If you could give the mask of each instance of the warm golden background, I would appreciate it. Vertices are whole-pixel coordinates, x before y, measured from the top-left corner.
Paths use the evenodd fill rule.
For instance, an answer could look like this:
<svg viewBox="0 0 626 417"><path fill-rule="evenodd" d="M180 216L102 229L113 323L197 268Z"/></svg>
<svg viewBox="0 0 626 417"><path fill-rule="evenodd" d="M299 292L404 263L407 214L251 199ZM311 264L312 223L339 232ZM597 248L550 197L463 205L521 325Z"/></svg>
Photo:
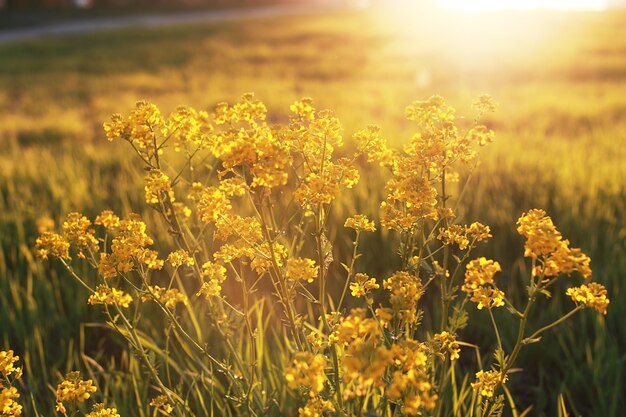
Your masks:
<svg viewBox="0 0 626 417"><path fill-rule="evenodd" d="M369 124L379 124L386 139L400 147L412 135L412 125L404 119L404 106L439 93L463 115L471 116L470 104L477 95L488 92L499 104L499 110L485 122L496 131L496 142L482 154L482 165L472 180L461 213L465 219L491 225L494 237L485 251L505 265L512 282L522 266L522 242L512 226L522 211L537 207L545 208L565 236L591 256L595 279L607 286L612 301L605 319L587 311L543 339L543 343L527 349L521 361L525 371L517 396L525 404L535 404L532 415L556 415L556 399L561 392L574 416L620 416L625 408L626 328L621 320L626 314L622 285L626 270L626 12L615 9L603 11L530 10L465 13L433 6L393 7L383 2L364 9L348 8L310 14L150 28L136 28L0 44L0 335L3 345L9 345L28 359L25 374L31 376L32 392L51 393L34 382L78 366L87 356L107 367L119 341L106 339L88 323L99 321L99 314L79 301L87 296L54 267L37 263L33 257L36 218L46 215L57 219L75 209L93 216L106 207L122 212L148 211L143 200L141 175L125 145L106 142L101 125L113 112L127 113L140 98L156 103L165 114L182 104L210 110L218 101L233 101L250 90L268 105L272 120L285 120L290 103L303 96L313 96L318 108L331 108L342 121L347 143L351 134ZM126 14L122 7L107 10L0 12L0 32L46 21L69 21L95 13L101 16ZM366 176L354 200L360 211L376 214L382 186ZM549 310L534 318L539 322L566 311L569 301L557 295ZM377 261L395 256L380 234L371 243ZM121 415L132 416L132 411L117 401ZM171 13L175 8L167 7L152 12Z"/></svg>

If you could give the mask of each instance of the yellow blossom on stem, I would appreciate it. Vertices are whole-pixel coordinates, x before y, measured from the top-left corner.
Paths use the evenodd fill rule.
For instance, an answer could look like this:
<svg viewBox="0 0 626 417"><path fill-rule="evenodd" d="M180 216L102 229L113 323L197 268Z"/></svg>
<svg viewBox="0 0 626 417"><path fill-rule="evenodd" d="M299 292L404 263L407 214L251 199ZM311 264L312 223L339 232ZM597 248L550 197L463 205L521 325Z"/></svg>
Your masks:
<svg viewBox="0 0 626 417"><path fill-rule="evenodd" d="M148 204L158 204L165 201L168 197L171 203L175 200L169 177L159 169L152 169L145 175L144 180L145 199Z"/></svg>
<svg viewBox="0 0 626 417"><path fill-rule="evenodd" d="M90 228L91 224L91 221L81 214L76 212L73 212L68 214L62 226L65 240L74 245L79 249L79 256L83 256L81 251L87 247L96 253L98 249L98 241L94 236L95 231Z"/></svg>
<svg viewBox="0 0 626 417"><path fill-rule="evenodd" d="M483 257L471 261L466 265L465 281L461 289L466 293L470 294L477 289L486 285L494 285L494 275L502 270L500 265L497 261L489 260Z"/></svg>
<svg viewBox="0 0 626 417"><path fill-rule="evenodd" d="M325 412L332 412L336 411L334 404L329 400L323 400L320 396L316 396L309 399L306 405L298 409L299 413L299 417L319 417L323 416Z"/></svg>
<svg viewBox="0 0 626 417"><path fill-rule="evenodd" d="M411 324L416 322L417 316L417 304L422 294L422 284L418 277L411 274L405 271L399 271L394 274L383 282L384 288L391 292L390 301L394 314L401 319Z"/></svg>
<svg viewBox="0 0 626 417"><path fill-rule="evenodd" d="M217 221L219 217L232 209L232 206L225 193L217 188L213 187L208 187L203 190L200 196L197 209L201 220L206 223L213 223Z"/></svg>
<svg viewBox="0 0 626 417"><path fill-rule="evenodd" d="M151 406L155 407L160 413L168 415L173 411L173 407L168 401L168 399L166 395L161 395L156 397L151 400L150 405Z"/></svg>
<svg viewBox="0 0 626 417"><path fill-rule="evenodd" d="M374 232L376 229L374 222L369 220L365 215L358 214L347 218L343 226L347 228L351 228L359 232L363 231L370 232Z"/></svg>
<svg viewBox="0 0 626 417"><path fill-rule="evenodd" d="M380 288L376 281L376 278L370 278L367 274L361 273L357 273L355 276L355 282L350 284L351 293L355 298L364 297L372 290Z"/></svg>
<svg viewBox="0 0 626 417"><path fill-rule="evenodd" d="M471 301L477 303L477 308L480 310L485 307L489 309L496 307L500 307L505 305L504 298L505 295L504 292L496 288L491 288L484 286L482 286L477 288L472 292L471 297Z"/></svg>
<svg viewBox="0 0 626 417"><path fill-rule="evenodd" d="M590 307L595 309L600 313L606 315L607 311L606 309L610 301L607 296L607 290L602 284L591 282L591 283L577 287L570 288L566 291L566 295L570 296L577 305L582 305L586 307Z"/></svg>
<svg viewBox="0 0 626 417"><path fill-rule="evenodd" d="M433 340L435 343L437 351L442 354L448 353L450 356L450 360L455 360L459 358L460 348L459 344L455 336L447 331L442 332L434 335Z"/></svg>
<svg viewBox="0 0 626 417"><path fill-rule="evenodd" d="M327 365L327 361L323 354L314 354L307 352L297 352L289 367L285 368L285 378L290 388L296 388L300 386L304 386L308 387L310 396L314 397L320 393L324 388L325 383L327 379L325 372Z"/></svg>
<svg viewBox="0 0 626 417"><path fill-rule="evenodd" d="M486 372L482 371L482 370L476 373L476 382L471 384L472 388L479 393L482 397L492 398L494 395L496 386L501 383L503 384L507 382L508 378L506 375L502 375L502 372L498 371L492 370Z"/></svg>
<svg viewBox="0 0 626 417"><path fill-rule="evenodd" d="M57 402L82 402L89 398L96 390L92 380L82 380L81 377L80 372L76 371L67 374L63 380L58 385L55 393Z"/></svg>
<svg viewBox="0 0 626 417"><path fill-rule="evenodd" d="M84 417L121 417L118 413L116 408L105 408L104 404L93 404L92 411Z"/></svg>
<svg viewBox="0 0 626 417"><path fill-rule="evenodd" d="M21 375L21 367L15 367L14 364L19 360L19 356L14 355L13 349L7 351L0 351L0 372L5 378L9 376L13 373L16 373L18 380Z"/></svg>
<svg viewBox="0 0 626 417"><path fill-rule="evenodd" d="M195 263L194 258L190 256L188 252L184 249L180 249L170 253L167 258L168 262L173 266L171 267L177 268L183 265L189 266L193 266Z"/></svg>
<svg viewBox="0 0 626 417"><path fill-rule="evenodd" d="M306 258L289 258L287 261L286 270L286 274L287 278L295 281L300 280L305 281L312 283L318 275L319 267L316 265L314 260Z"/></svg>
<svg viewBox="0 0 626 417"><path fill-rule="evenodd" d="M154 299L165 306L167 308L174 308L178 303L182 303L186 305L188 301L185 295L175 288L167 289L156 285L154 286L149 286L147 291L142 297L142 301L152 300Z"/></svg>
<svg viewBox="0 0 626 417"><path fill-rule="evenodd" d="M22 406L16 401L20 396L16 388L12 387L4 388L0 382L0 416L5 417L16 417L22 415Z"/></svg>
<svg viewBox="0 0 626 417"><path fill-rule="evenodd" d="M110 210L103 210L100 215L95 218L94 224L103 226L109 231L115 231L120 225L120 218L116 215Z"/></svg>
<svg viewBox="0 0 626 417"><path fill-rule="evenodd" d="M93 305L100 304L109 305L116 304L122 307L127 308L133 300L131 296L116 288L112 288L105 284L101 284L96 287L95 293L90 296L88 300L88 304Z"/></svg>
<svg viewBox="0 0 626 417"><path fill-rule="evenodd" d="M211 297L219 295L222 289L221 285L226 278L226 268L219 264L209 261L208 261L202 265L202 276L205 280L197 294L198 296L202 295L208 299Z"/></svg>

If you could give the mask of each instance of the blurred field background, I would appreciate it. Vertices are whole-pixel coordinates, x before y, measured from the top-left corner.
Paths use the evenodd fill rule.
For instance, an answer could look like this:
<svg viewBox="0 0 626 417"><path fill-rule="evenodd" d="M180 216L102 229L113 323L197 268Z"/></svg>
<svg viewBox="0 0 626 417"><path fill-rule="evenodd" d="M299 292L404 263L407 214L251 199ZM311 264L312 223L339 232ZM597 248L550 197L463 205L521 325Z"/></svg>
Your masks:
<svg viewBox="0 0 626 417"><path fill-rule="evenodd" d="M414 127L404 119L404 106L439 93L462 114L472 118L470 104L477 95L489 92L501 107L485 121L496 133L496 142L484 152L459 210L464 219L491 225L494 236L483 251L503 264L509 291L524 291L516 281L524 270L523 243L513 227L519 214L531 208L545 208L565 236L591 256L595 278L607 287L612 301L605 319L587 310L527 349L519 364L525 371L510 382L522 409L534 403L532 415L555 416L560 393L573 416L620 416L626 406L626 328L620 320L626 313L623 284L626 270L626 11L592 12L536 11L465 14L432 9L401 10L383 6L372 9L218 23L113 31L0 45L0 335L3 345L10 346L26 360L25 378L34 395L53 402L53 394L41 381L53 381L58 372L84 367L106 373L110 396L123 416L137 415L116 364L125 360L121 342L98 330L99 313L85 304L87 294L52 264L39 264L34 258L35 221L44 214L58 220L74 209L93 217L103 209L150 214L143 201L142 173L124 144L106 142L101 125L114 112L126 113L141 98L156 103L165 114L182 104L210 110L219 101L233 101L250 90L268 105L272 121L285 121L290 103L303 96L313 97L318 108L331 108L343 123L346 138L369 124L379 124L387 140L399 147L410 139ZM374 170L367 171L349 206L336 208L337 227L350 210L376 215L384 184ZM362 265L383 277L394 265L395 253L387 235L377 234L363 245L371 248ZM560 293L533 320L546 323L572 306ZM469 328L461 337L474 342L491 337L488 328ZM517 329L502 336L511 342Z"/></svg>

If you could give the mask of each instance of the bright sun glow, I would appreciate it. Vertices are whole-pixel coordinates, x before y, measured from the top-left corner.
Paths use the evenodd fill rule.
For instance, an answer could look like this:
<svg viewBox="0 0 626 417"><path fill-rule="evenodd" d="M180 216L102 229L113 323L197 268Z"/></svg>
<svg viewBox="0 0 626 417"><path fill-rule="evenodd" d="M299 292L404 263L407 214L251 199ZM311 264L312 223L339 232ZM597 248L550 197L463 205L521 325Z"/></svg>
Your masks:
<svg viewBox="0 0 626 417"><path fill-rule="evenodd" d="M573 10L602 10L607 7L606 0L440 0L445 6L457 9L471 11L485 11L511 9L550 9Z"/></svg>

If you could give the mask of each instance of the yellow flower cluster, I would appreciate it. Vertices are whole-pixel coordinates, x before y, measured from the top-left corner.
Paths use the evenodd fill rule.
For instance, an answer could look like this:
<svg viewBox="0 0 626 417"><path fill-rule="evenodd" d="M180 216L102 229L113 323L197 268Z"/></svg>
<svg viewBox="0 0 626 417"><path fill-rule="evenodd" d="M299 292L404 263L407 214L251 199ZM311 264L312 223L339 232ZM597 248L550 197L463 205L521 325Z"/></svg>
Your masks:
<svg viewBox="0 0 626 417"><path fill-rule="evenodd" d="M369 232L374 232L376 229L374 222L369 220L365 215L358 214L351 217L347 218L344 224L344 227L353 229L358 232L364 231Z"/></svg>
<svg viewBox="0 0 626 417"><path fill-rule="evenodd" d="M175 288L166 289L156 285L154 286L148 286L148 292L143 295L142 298L143 301L151 300L155 300L169 309L174 308L178 303L182 303L186 305L188 301L185 295Z"/></svg>
<svg viewBox="0 0 626 417"><path fill-rule="evenodd" d="M390 291L390 301L394 316L410 324L415 323L417 318L417 304L422 294L422 284L418 277L405 271L398 271L382 283L384 288Z"/></svg>
<svg viewBox="0 0 626 417"><path fill-rule="evenodd" d="M2 383L0 383L0 415L3 417L16 417L22 415L22 406L16 401L20 396L16 388L14 387L4 387Z"/></svg>
<svg viewBox="0 0 626 417"><path fill-rule="evenodd" d="M348 346L354 342L379 341L381 335L376 319L366 318L366 310L361 308L356 308L351 310L347 317L341 317L338 322L334 327L329 339L330 343L342 346Z"/></svg>
<svg viewBox="0 0 626 417"><path fill-rule="evenodd" d="M378 162L380 166L393 166L394 153L387 145L386 141L380 137L380 127L373 125L371 125L366 128L354 134L353 138L357 144L357 147L360 152L366 155L368 162Z"/></svg>
<svg viewBox="0 0 626 417"><path fill-rule="evenodd" d="M104 217L99 218L104 226L105 222L110 226L106 231L116 233L115 238L111 241L110 253L102 252L99 265L99 271L104 278L111 278L115 277L119 274L130 272L142 264L151 269L162 269L164 261L159 259L156 251L146 248L154 242L146 233L146 225L137 215L131 215L129 218L120 220L118 226L113 222L109 213L103 213Z"/></svg>
<svg viewBox="0 0 626 417"><path fill-rule="evenodd" d="M347 385L343 391L344 401L356 397L363 397L369 394L372 389L381 387L385 385L384 378L388 365L392 364L392 354L385 346L378 346L378 340L374 338L367 339L355 338L348 346L345 350L342 360L343 374L343 380Z"/></svg>
<svg viewBox="0 0 626 417"><path fill-rule="evenodd" d="M120 225L120 218L116 215L115 215L113 211L109 210L104 210L95 218L94 224L104 226L107 231L114 231L118 229Z"/></svg>
<svg viewBox="0 0 626 417"><path fill-rule="evenodd" d="M175 151L179 152L184 149L188 150L191 145L201 148L207 147L211 143L210 136L214 129L211 123L209 114L205 111L198 111L192 108L183 106L179 106L176 110L169 115L167 119L167 132L173 143Z"/></svg>
<svg viewBox="0 0 626 417"><path fill-rule="evenodd" d="M84 417L121 417L118 413L116 408L105 408L104 404L96 404L92 407L92 411Z"/></svg>
<svg viewBox="0 0 626 417"><path fill-rule="evenodd" d="M191 257L187 251L183 249L179 249L169 254L167 259L170 264L175 268L179 268L180 266L185 265L190 267L196 264L193 257Z"/></svg>
<svg viewBox="0 0 626 417"><path fill-rule="evenodd" d="M471 301L476 303L479 310L485 307L489 308L500 307L504 305L504 293L496 287L493 275L502 270L499 263L495 261L481 257L471 261L466 265L465 280L461 290L471 296Z"/></svg>
<svg viewBox="0 0 626 417"><path fill-rule="evenodd" d="M446 353L449 354L450 360L455 360L459 358L460 348L459 344L455 336L447 331L442 332L434 335L433 340L434 347L434 351L443 357Z"/></svg>
<svg viewBox="0 0 626 417"><path fill-rule="evenodd" d="M166 123L157 107L153 104L143 101L136 102L135 110L130 113L126 120L119 114L112 115L110 122L104 123L104 129L108 140L112 141L119 138L127 141L143 156L150 161L154 155L161 152L161 150L155 149L154 145L158 134L167 134L167 128Z"/></svg>
<svg viewBox="0 0 626 417"><path fill-rule="evenodd" d="M446 228L440 228L438 238L440 240L446 245L457 244L460 250L464 250L469 247L473 247L475 243L491 238L490 227L477 222L473 222L470 226L452 225Z"/></svg>
<svg viewBox="0 0 626 417"><path fill-rule="evenodd" d="M414 103L406 109L406 116L409 120L416 121L420 129L405 148L404 153L395 155L389 163L389 152L384 147L384 142L377 141L379 149L377 153L369 152L368 156L372 159L377 157L381 165L390 165L393 176L387 184L388 195L381 205L381 223L383 227L400 231L410 231L419 221L438 218L437 201L438 193L435 185L445 177L448 181L457 175L452 169L452 165L457 162L467 163L474 159L476 153L473 149L475 143L481 145L492 140L494 133L483 126L476 126L471 130L471 134L459 135L455 122L454 109L446 104L440 96L433 96L427 100ZM366 136L375 136L373 131Z"/></svg>
<svg viewBox="0 0 626 417"><path fill-rule="evenodd" d="M57 407L62 407L62 402L72 402L77 403L82 402L89 398L96 390L92 380L82 380L81 377L80 372L75 371L67 374L63 380L58 385L55 393L57 402Z"/></svg>
<svg viewBox="0 0 626 417"><path fill-rule="evenodd" d="M7 379L11 374L15 374L15 378L18 379L21 377L22 371L22 367L15 367L14 364L19 360L19 356L14 355L13 349L6 351L0 351L0 373Z"/></svg>
<svg viewBox="0 0 626 417"><path fill-rule="evenodd" d="M517 231L526 238L525 247L525 256L541 261L534 272L536 276L552 277L577 271L586 278L591 278L590 258L579 249L569 247L569 240L563 239L561 234L556 228L551 219L544 210L533 209L521 216L517 222Z"/></svg>
<svg viewBox="0 0 626 417"><path fill-rule="evenodd" d="M359 298L364 297L372 290L380 288L376 281L376 278L370 278L367 274L361 273L357 273L355 276L355 282L350 284L350 288L352 296Z"/></svg>
<svg viewBox="0 0 626 417"><path fill-rule="evenodd" d="M286 276L290 279L296 281L300 280L305 281L312 283L318 275L319 267L316 265L314 260L306 258L288 258L286 266Z"/></svg>
<svg viewBox="0 0 626 417"><path fill-rule="evenodd" d="M203 295L208 299L214 296L219 295L222 289L221 285L226 278L226 269L224 266L208 261L202 265L202 277L206 280L203 283L201 288L197 294L198 296Z"/></svg>
<svg viewBox="0 0 626 417"><path fill-rule="evenodd" d="M158 410L164 414L169 415L173 410L173 406L169 403L166 395L161 395L156 397L151 400L150 405L154 407Z"/></svg>
<svg viewBox="0 0 626 417"><path fill-rule="evenodd" d="M48 259L50 256L61 259L70 259L69 252L70 244L60 235L56 233L45 231L36 240L37 255L43 259Z"/></svg>
<svg viewBox="0 0 626 417"><path fill-rule="evenodd" d="M600 313L605 314L607 313L606 309L610 301L607 296L607 291L602 284L592 282L586 285L584 284L579 287L569 288L566 293L566 295L570 296L575 303L596 309Z"/></svg>
<svg viewBox="0 0 626 417"><path fill-rule="evenodd" d="M288 175L286 167L291 163L291 156L289 151L290 141L283 140L265 121L267 111L264 104L254 98L254 94L245 94L239 102L231 106L225 103L220 103L215 112L214 118L217 125L223 125L224 129L214 134L214 157L221 159L225 171L235 172L239 170L248 172L251 176L250 187L262 187L271 188L286 184Z"/></svg>
<svg viewBox="0 0 626 417"><path fill-rule="evenodd" d="M81 214L76 212L73 212L68 214L62 226L65 240L72 244L76 245L80 252L79 256L81 256L83 248L88 248L94 253L98 251L98 241L94 236L95 231L90 228L91 224L91 221Z"/></svg>
<svg viewBox="0 0 626 417"><path fill-rule="evenodd" d="M290 388L297 388L301 386L306 386L309 390L309 395L313 398L323 391L325 383L327 379L325 371L328 364L326 358L321 354L314 354L307 352L297 352L292 360L291 365L285 369L285 378Z"/></svg>
<svg viewBox="0 0 626 417"><path fill-rule="evenodd" d="M0 382L0 415L3 417L16 417L21 415L23 407L17 401L20 397L19 393L15 387L10 386L11 382L10 378L14 380L20 379L22 375L22 368L14 365L19 360L19 356L16 356L12 350L0 351L0 374L2 374L3 378ZM9 386L5 386L5 382L9 384Z"/></svg>
<svg viewBox="0 0 626 417"><path fill-rule="evenodd" d="M214 187L206 187L199 196L199 199L197 207L198 214L201 220L206 223L216 223L220 217L228 213L233 208L226 194L218 188Z"/></svg>
<svg viewBox="0 0 626 417"><path fill-rule="evenodd" d="M474 390L478 392L481 396L489 398L493 397L496 388L498 384L502 383L503 384L507 382L508 378L506 375L502 375L502 372L498 371L492 370L486 372L482 371L482 370L476 373L476 382L472 383L471 385Z"/></svg>
<svg viewBox="0 0 626 417"><path fill-rule="evenodd" d="M332 412L336 411L334 404L329 400L324 400L319 395L308 400L305 406L298 409L299 413L299 417L319 417L323 416L325 412Z"/></svg>
<svg viewBox="0 0 626 417"><path fill-rule="evenodd" d="M430 381L426 370L427 358L424 345L413 340L408 339L392 346L391 350L393 358L393 362L397 368L392 374L392 380L386 391L386 396L393 401L402 401L402 411L408 415L422 415L424 409L428 411L434 409L438 395L433 392L433 387Z"/></svg>
<svg viewBox="0 0 626 417"><path fill-rule="evenodd" d="M145 199L148 204L159 204L165 202L168 198L170 202L174 202L175 200L169 177L159 169L152 169L145 175L144 180Z"/></svg>
<svg viewBox="0 0 626 417"><path fill-rule="evenodd" d="M93 305L99 304L110 305L116 304L121 307L127 308L133 300L131 296L116 288L112 288L105 284L101 284L96 287L95 292L90 296L88 300L88 304Z"/></svg>

